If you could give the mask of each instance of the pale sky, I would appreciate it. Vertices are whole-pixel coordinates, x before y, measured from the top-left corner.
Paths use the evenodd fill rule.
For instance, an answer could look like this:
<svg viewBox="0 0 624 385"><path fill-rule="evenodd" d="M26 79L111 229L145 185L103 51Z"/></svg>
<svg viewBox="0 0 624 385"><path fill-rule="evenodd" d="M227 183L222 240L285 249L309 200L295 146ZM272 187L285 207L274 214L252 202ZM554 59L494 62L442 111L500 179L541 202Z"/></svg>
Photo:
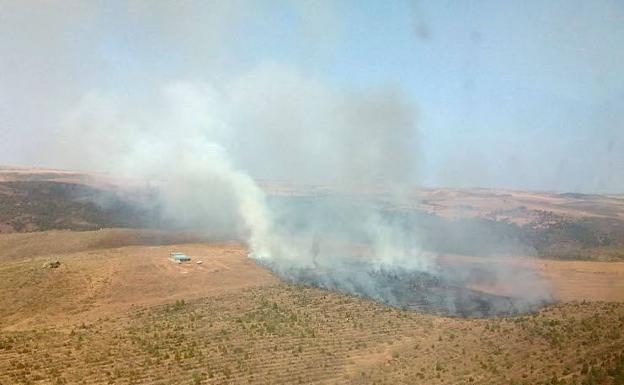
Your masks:
<svg viewBox="0 0 624 385"><path fill-rule="evenodd" d="M369 106L387 95L397 95L398 104L409 104L414 113L413 132L401 132L403 150L417 154L396 161L414 163L420 185L432 186L472 186L586 192L624 192L624 1L191 1L46 1L0 0L0 163L52 166L72 166L49 154L62 142L71 144L72 138L63 134L66 120L88 95L107 94L150 111L154 89L171 82L209 84L229 95L242 110L239 124L254 124L250 117L259 116L258 125L278 119L260 108L257 99L281 101L301 97L300 113L288 119L279 117L281 162L260 164L262 158L247 150L233 159L255 177L284 179L295 170L284 171L278 165L297 161L297 151L288 151L289 140L317 140L314 127L324 124L323 135L331 136L336 119L316 117L334 107L319 104L319 99L342 100L352 95L377 94L355 104ZM249 148L251 139L240 137L233 141L240 148ZM385 106L383 114L394 114L394 107ZM115 136L116 127L109 126L109 134ZM398 145L394 138L387 146Z"/></svg>

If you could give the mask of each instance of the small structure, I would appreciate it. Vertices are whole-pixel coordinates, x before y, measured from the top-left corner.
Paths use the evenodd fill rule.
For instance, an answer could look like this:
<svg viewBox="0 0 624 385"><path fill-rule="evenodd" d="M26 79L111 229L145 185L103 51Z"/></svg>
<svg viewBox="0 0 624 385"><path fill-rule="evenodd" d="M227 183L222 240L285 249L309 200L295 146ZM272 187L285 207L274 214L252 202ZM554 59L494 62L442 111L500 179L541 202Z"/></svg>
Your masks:
<svg viewBox="0 0 624 385"><path fill-rule="evenodd" d="M170 254L172 261L179 263L186 262L190 262L191 260L191 258L183 253L179 252L173 252Z"/></svg>
<svg viewBox="0 0 624 385"><path fill-rule="evenodd" d="M60 267L61 263L59 260L54 260L52 261L46 262L43 266L43 268L50 268L52 269Z"/></svg>

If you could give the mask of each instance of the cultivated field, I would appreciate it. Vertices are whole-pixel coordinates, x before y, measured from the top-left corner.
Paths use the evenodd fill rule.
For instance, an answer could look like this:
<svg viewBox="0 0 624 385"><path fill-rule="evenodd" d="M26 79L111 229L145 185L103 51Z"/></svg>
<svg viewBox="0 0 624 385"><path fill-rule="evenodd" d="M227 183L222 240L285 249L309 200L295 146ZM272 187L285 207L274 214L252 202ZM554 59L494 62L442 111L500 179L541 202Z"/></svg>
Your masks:
<svg viewBox="0 0 624 385"><path fill-rule="evenodd" d="M601 284L601 277L608 273L621 282L624 277L624 266L612 263L588 262L584 271L576 261L556 261L535 265L552 283L565 301L533 315L506 319L467 319L438 317L390 308L370 301L311 288L283 284L248 259L241 244L190 243L153 246L155 232L128 230L107 230L90 232L60 231L0 236L0 384L38 383L187 384L273 384L277 383L360 384L478 384L591 383L587 378L612 378L599 383L619 383L624 355L624 302L603 302L623 299L620 287ZM174 264L167 259L171 250L183 250L195 260L188 264ZM600 291L570 289L578 277L568 275L569 270L583 274L587 287L604 286ZM62 265L56 269L44 268L45 262L58 259ZM160 233L158 243L179 241Z"/></svg>

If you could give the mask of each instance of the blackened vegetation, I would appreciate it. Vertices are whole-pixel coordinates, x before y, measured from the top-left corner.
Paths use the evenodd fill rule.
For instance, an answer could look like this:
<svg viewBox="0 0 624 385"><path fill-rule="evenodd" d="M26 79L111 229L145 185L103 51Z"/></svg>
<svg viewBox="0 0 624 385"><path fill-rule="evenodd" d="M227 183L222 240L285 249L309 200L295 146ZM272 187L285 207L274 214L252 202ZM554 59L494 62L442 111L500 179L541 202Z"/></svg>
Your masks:
<svg viewBox="0 0 624 385"><path fill-rule="evenodd" d="M18 232L56 229L91 230L106 227L127 227L131 228L148 227L154 223L156 218L156 210L147 208L121 196L118 192L99 189L84 185L71 183L28 180L30 181L13 181L0 183L0 225L4 226L5 230Z"/></svg>
<svg viewBox="0 0 624 385"><path fill-rule="evenodd" d="M339 258L331 258L331 264L327 263L311 268L302 268L273 261L259 260L260 264L268 268L287 281L293 283L313 286L367 298L399 308L440 315L467 317L491 317L519 315L535 311L551 302L546 295L537 295L520 298L491 294L469 288L466 279L449 270L439 267L432 273L398 268L380 267L352 258Z"/></svg>

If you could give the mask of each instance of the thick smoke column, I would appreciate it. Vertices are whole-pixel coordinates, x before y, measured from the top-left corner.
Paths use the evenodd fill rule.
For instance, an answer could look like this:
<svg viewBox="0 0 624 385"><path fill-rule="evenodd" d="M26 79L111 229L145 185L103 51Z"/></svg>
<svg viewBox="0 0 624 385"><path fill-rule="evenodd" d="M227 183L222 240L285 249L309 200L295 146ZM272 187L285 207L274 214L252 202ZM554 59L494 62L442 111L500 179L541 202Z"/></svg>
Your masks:
<svg viewBox="0 0 624 385"><path fill-rule="evenodd" d="M194 86L187 83L174 83L160 89L154 106L136 104L136 100L126 100L109 95L88 95L64 122L53 160L69 167L106 171L119 175L149 181L157 193L158 201L145 203L160 207L162 219L174 226L198 228L217 238L233 238L246 239L252 249L259 249L269 230L269 215L266 210L264 193L249 175L234 166L222 143L225 134L222 107L219 103L216 91L210 86Z"/></svg>
<svg viewBox="0 0 624 385"><path fill-rule="evenodd" d="M281 196L268 198L266 211L270 213L270 228L261 249L251 247L250 255L283 278L292 282L305 283L371 298L393 305L446 314L476 316L514 314L532 310L548 298L547 291L531 271L519 271L517 275L502 274L507 280L504 284L517 288L518 298L487 294L468 288L478 275L492 282L498 281L501 267L492 265L477 271L458 271L439 264L435 255L420 248L413 225L402 216L410 211L410 190L417 184L421 159L415 109L399 92L391 88L354 94L329 88L316 80L304 77L286 68L266 66L244 76L230 88L237 114L235 121L243 131L239 135L249 140L240 144L242 161L254 175L329 187L295 197Z"/></svg>
<svg viewBox="0 0 624 385"><path fill-rule="evenodd" d="M239 135L254 138L250 142L241 146L242 154L252 167L250 172L256 175L303 184L331 185L330 198L318 196L309 202L295 199L273 199L270 205L273 223L268 250L263 254L252 250L257 258L280 261L299 266L313 266L336 257L335 253L350 254L353 248L366 248L368 256L376 264L395 264L399 258L421 269L426 268L427 261L403 230L384 220L374 202L379 196L379 187L399 204L408 186L415 184L419 159L418 142L414 108L394 89L376 90L355 94L332 89L319 82L284 68L268 66L258 69L235 84L233 92L238 121L244 131Z"/></svg>
<svg viewBox="0 0 624 385"><path fill-rule="evenodd" d="M157 90L158 97L139 101L117 95L91 94L68 116L60 131L54 162L63 166L108 171L123 175L156 181L163 214L170 221L248 240L253 255L263 259L288 261L296 265L311 266L336 251L356 247L367 247L367 254L378 264L395 264L398 257L423 270L427 262L403 230L385 222L373 203L377 186L384 186L385 193L401 199L403 188L414 181L418 154L413 109L397 91L391 89L352 94L334 89L286 68L271 66L263 66L230 82L215 86L184 82L170 84ZM336 198L317 207L305 207L274 201L269 205L251 176L315 184L324 183L333 186ZM329 235L327 224L341 222L341 227ZM298 227L296 221L306 220L305 227Z"/></svg>
<svg viewBox="0 0 624 385"><path fill-rule="evenodd" d="M530 310L543 296L517 300L470 291L463 275L443 269L432 254L421 250L411 226L402 219L402 213L409 210L410 199L409 190L417 181L419 157L415 110L398 91L391 89L375 90L354 94L328 87L322 82L281 67L265 66L233 80L212 85L201 83L177 82L162 87L149 99L124 98L117 95L91 94L66 118L60 131L55 161L66 166L108 171L121 175L152 181L163 219L175 225L202 229L214 237L246 240L252 257L284 279L368 297L393 305L449 314L470 315L506 314ZM299 185L329 186L323 191L296 197L266 195L255 181L255 177L291 181ZM263 188L273 189L270 182Z"/></svg>

